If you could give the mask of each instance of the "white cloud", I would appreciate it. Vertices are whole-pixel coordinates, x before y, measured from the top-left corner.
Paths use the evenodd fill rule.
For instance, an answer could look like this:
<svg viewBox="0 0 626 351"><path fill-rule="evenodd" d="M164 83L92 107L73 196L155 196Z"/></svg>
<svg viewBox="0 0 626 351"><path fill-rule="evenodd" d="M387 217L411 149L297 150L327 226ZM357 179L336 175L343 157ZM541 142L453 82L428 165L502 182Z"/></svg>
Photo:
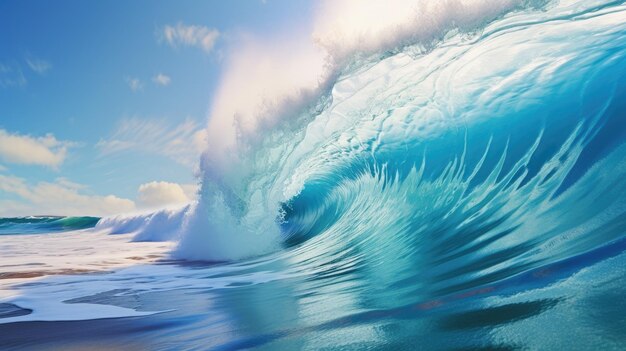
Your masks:
<svg viewBox="0 0 626 351"><path fill-rule="evenodd" d="M50 63L44 60L29 58L27 58L26 61L31 70L39 74L45 74L52 66Z"/></svg>
<svg viewBox="0 0 626 351"><path fill-rule="evenodd" d="M171 81L171 78L164 74L160 73L153 77L153 82L158 85L165 86L169 85Z"/></svg>
<svg viewBox="0 0 626 351"><path fill-rule="evenodd" d="M136 78L126 77L125 80L129 87L133 92L142 91L143 89L143 84L140 79Z"/></svg>
<svg viewBox="0 0 626 351"><path fill-rule="evenodd" d="M154 209L184 204L188 203L195 197L196 185L179 185L181 184L162 181L155 181L143 184L138 189L138 196L137 200L139 205L143 208L150 209Z"/></svg>
<svg viewBox="0 0 626 351"><path fill-rule="evenodd" d="M175 124L162 119L142 119L134 117L122 120L117 129L112 136L106 139L101 139L96 146L99 148L102 156L128 151L139 151L166 156L186 166L192 166L198 161L200 153L206 148L206 131L196 122L189 118L179 124Z"/></svg>
<svg viewBox="0 0 626 351"><path fill-rule="evenodd" d="M27 81L19 65L12 65L0 63L0 87L3 88L18 87L22 87L26 85Z"/></svg>
<svg viewBox="0 0 626 351"><path fill-rule="evenodd" d="M184 25L183 23L179 23L174 26L170 25L165 26L162 33L162 37L171 47L188 46L197 47L202 49L209 54L213 49L220 34L218 30L204 26L192 25Z"/></svg>
<svg viewBox="0 0 626 351"><path fill-rule="evenodd" d="M10 193L19 197L21 201L9 200L0 200L0 216L50 215L64 215L68 216L77 215L83 215L103 216L132 211L136 209L133 201L112 195L102 196L83 193L86 187L63 178L59 178L54 182L39 182L35 184L28 184L24 179L14 176L0 175L0 192Z"/></svg>
<svg viewBox="0 0 626 351"><path fill-rule="evenodd" d="M51 133L43 137L34 137L27 135L10 134L5 129L0 129L0 159L8 163L35 165L40 165L54 167L58 167L64 160L67 153L67 149L75 144L70 142L57 140Z"/></svg>

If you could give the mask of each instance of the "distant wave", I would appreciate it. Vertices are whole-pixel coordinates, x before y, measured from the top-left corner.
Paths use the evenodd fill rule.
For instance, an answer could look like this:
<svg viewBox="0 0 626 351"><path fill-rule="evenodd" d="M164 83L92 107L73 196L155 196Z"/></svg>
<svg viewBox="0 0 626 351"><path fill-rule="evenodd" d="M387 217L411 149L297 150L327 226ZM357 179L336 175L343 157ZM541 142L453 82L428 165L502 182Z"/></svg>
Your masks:
<svg viewBox="0 0 626 351"><path fill-rule="evenodd" d="M0 235L19 234L35 234L77 230L91 228L97 225L100 218L96 217L69 217L47 216L31 216L27 217L0 218Z"/></svg>

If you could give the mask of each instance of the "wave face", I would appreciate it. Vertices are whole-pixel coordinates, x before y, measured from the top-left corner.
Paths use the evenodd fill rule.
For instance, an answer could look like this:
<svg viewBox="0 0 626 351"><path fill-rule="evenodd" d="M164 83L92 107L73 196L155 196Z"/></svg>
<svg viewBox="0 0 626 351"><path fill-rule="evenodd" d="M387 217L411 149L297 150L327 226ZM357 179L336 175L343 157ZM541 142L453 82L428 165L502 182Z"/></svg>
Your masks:
<svg viewBox="0 0 626 351"><path fill-rule="evenodd" d="M216 167L208 156L203 161L204 178L200 201L186 218L181 242L176 257L205 260L233 260L278 250L282 246L302 245L338 251L367 242L380 242L377 251L389 245L416 254L425 250L446 270L466 265L470 256L497 255L502 260L478 266L491 271L499 264L516 273L548 258L555 259L593 248L621 236L619 218L622 209L622 147L624 139L624 15L622 1L565 1L508 5L513 11L477 30L475 17L465 32L460 27L427 46L421 41L396 47L381 56L369 56L344 68L316 101L291 117L290 123L270 123L262 139L243 140L229 167ZM343 243L338 247L326 247L330 243Z"/></svg>
<svg viewBox="0 0 626 351"><path fill-rule="evenodd" d="M100 218L96 217L67 217L45 216L30 217L0 218L0 235L27 234L37 234L54 232L69 231L92 228L96 226Z"/></svg>

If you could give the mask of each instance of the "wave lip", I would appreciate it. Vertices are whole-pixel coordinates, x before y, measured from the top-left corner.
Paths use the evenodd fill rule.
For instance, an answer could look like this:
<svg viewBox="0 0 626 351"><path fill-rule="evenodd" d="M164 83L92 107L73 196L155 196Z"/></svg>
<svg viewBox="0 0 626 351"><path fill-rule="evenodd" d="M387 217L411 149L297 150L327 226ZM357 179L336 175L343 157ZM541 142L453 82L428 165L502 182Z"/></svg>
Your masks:
<svg viewBox="0 0 626 351"><path fill-rule="evenodd" d="M447 6L429 8L441 24L431 35L380 36L395 47L378 58L372 57L339 70L340 74L324 84L320 100L300 110L274 116L282 120L257 121L259 134L252 138L246 129L237 135L243 149L209 149L201 165L202 190L198 205L192 208L181 234L182 241L176 257L194 259L239 259L259 254L259 236L280 243L294 234L309 237L322 233L346 215L344 204L336 201L351 201L352 194L342 197L340 191L368 191L349 189L352 181L386 167L390 179L398 177L401 183L424 158L427 162L422 185L447 180L445 172L467 190L460 197L481 186L503 202L509 194L522 194L521 187L534 190L523 198L536 202L523 208L535 212L558 196L584 174L599 158L589 160L588 153L601 141L594 138L606 123L620 125L615 110L622 93L619 87L624 77L620 66L624 61L624 8L623 3L571 1L556 3L541 1L508 1L485 12L489 16L482 18L474 11L467 23L457 20L468 1L450 1L455 12L446 15ZM388 182L366 202L383 203L389 196ZM407 204L419 200L419 186L399 195ZM475 167L491 136L493 140L484 167ZM218 247L231 248L226 242L238 242L236 254L230 255ZM427 50L418 50L424 36L433 44ZM210 154L227 159L228 167L222 167ZM528 151L540 134L536 153ZM489 1L475 1L479 8L489 7ZM446 195L433 196L433 201L443 201ZM511 178L510 184L501 183L500 177ZM479 173L474 177L467 173L473 168ZM418 191L414 199L406 198L413 191ZM489 201L476 196L479 205ZM476 216L486 209L475 208ZM278 245L266 245L270 250Z"/></svg>
<svg viewBox="0 0 626 351"><path fill-rule="evenodd" d="M232 162L234 175L210 173L220 168L205 169L200 201L178 210L102 219L96 227L99 235L133 233L135 242L181 239L171 255L184 260L225 261L217 264L173 262L131 267L106 276L56 277L46 284L25 284L22 292L5 301L6 314L34 312L17 320L53 318L65 310L67 319L86 319L83 307L64 310L65 303L94 303L94 298L147 297L144 301L183 309L171 320L199 321L206 305L207 327L189 328L189 339L162 329L173 324L158 323L156 340L169 337L201 342L198 348L207 348L207 341L228 339L222 350L258 346L284 338L308 343L283 349L414 348L415 340L428 340L432 349L505 348L555 349L576 340L580 349L624 348L624 331L618 328L626 307L618 303L624 294L626 222L626 2L566 1L540 12L520 12L500 18L469 40L455 36L427 53L398 52L343 75L330 89L330 98L292 130L271 123L267 139ZM133 315L140 303L128 309L96 309L96 317ZM106 237L111 242L128 240L122 235ZM221 325L215 316L221 312L228 314ZM170 244L144 242L136 246L153 245ZM122 262L137 260L124 254Z"/></svg>

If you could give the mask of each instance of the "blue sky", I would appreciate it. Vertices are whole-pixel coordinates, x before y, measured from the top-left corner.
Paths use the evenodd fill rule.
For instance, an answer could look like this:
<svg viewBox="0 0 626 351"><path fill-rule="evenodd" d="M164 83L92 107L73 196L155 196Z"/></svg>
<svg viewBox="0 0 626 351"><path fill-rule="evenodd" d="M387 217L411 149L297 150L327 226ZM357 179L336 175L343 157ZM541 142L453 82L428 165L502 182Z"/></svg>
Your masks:
<svg viewBox="0 0 626 351"><path fill-rule="evenodd" d="M311 18L311 4L304 1L110 1L92 2L68 0L50 2L17 0L0 2L0 216L35 214L75 214L81 210L89 214L103 215L123 210L139 210L193 197L194 183L193 167L204 144L208 112L225 67L238 42L246 37L278 37L295 29L306 31Z"/></svg>

